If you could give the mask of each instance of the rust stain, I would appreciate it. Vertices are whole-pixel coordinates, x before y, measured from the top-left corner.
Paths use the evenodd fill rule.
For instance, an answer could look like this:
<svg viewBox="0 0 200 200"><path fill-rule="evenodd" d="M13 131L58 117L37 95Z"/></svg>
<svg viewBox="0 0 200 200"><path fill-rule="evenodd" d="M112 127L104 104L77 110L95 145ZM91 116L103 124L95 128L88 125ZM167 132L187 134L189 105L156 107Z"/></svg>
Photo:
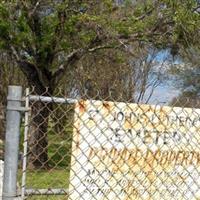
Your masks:
<svg viewBox="0 0 200 200"><path fill-rule="evenodd" d="M82 113L86 111L86 104L84 100L82 100L78 102L79 109L80 113Z"/></svg>
<svg viewBox="0 0 200 200"><path fill-rule="evenodd" d="M125 129L129 129L133 128L133 124L130 119L127 119L126 117L124 124Z"/></svg>
<svg viewBox="0 0 200 200"><path fill-rule="evenodd" d="M80 142L78 140L76 143L76 148L79 148Z"/></svg>
<svg viewBox="0 0 200 200"><path fill-rule="evenodd" d="M110 106L108 102L103 102L103 106L108 110L110 110Z"/></svg>
<svg viewBox="0 0 200 200"><path fill-rule="evenodd" d="M80 135L80 130L78 128L76 132L77 132L77 135Z"/></svg>
<svg viewBox="0 0 200 200"><path fill-rule="evenodd" d="M175 170L175 166L183 166L182 171L187 170L187 166L195 165L199 165L200 161L200 153L191 150L186 152L182 148L185 144L181 144L172 151L172 147L165 148L162 146L156 146L156 149L149 149L146 144L153 144L155 139L162 136L166 131L172 132L178 128L181 133L187 135L187 127L183 127L179 124L173 124L173 117L171 120L171 124L167 121L170 114L170 109L167 107L154 107L146 106L134 107L134 105L123 110L123 119L121 124L125 130L123 134L132 134L132 131L128 132L129 128L135 131L140 130L145 130L144 135L138 136L143 138L145 142L142 147L126 148L119 149L114 145L107 147L95 147L95 142L99 144L101 141L96 141L92 144L87 152L89 162L99 172L104 171L105 167L113 174L111 178L107 180L110 185L116 185L117 190L117 183L124 178L129 182L125 183L119 188L125 193L124 197L119 195L119 198L124 200L139 199L151 200L154 199L161 199L160 193L164 191L162 187L158 187L160 179L165 179L165 183L168 185L173 184L176 180L180 182L185 182L188 176L181 173L180 175L172 174ZM77 119L79 123L76 122L77 130L75 128L75 134L77 134L73 144L79 151L76 151L78 156L85 152L82 143L86 141L82 139L85 132L80 129L80 126L84 124L81 120L89 118L83 114L88 111L90 107L90 105L88 101L81 100L77 105L77 112L83 113ZM101 114L105 119L110 114L112 115L115 111L115 106L108 102L98 102L92 105L92 109L94 107L103 106L104 109ZM142 190L138 189L132 182L136 180L148 193L145 198ZM88 129L96 126L96 123L88 121L86 125ZM168 192L165 199L172 199L172 194ZM109 193L101 198L106 200L110 199ZM101 115L94 110L95 116L99 120L98 115ZM155 138L150 134L155 132L158 132ZM200 125L194 129L200 132ZM78 193L74 198L81 198ZM93 134L99 135L95 131L91 133ZM111 188L110 191L116 190L115 188ZM109 128L112 124L111 122L108 124ZM132 139L136 139L134 135Z"/></svg>

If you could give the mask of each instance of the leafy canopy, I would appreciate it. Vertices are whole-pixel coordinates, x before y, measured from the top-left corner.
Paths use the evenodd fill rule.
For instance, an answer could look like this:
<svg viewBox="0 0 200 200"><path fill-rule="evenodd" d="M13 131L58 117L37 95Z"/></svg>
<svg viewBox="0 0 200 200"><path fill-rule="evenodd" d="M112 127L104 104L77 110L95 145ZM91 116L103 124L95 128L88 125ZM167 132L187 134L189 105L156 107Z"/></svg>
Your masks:
<svg viewBox="0 0 200 200"><path fill-rule="evenodd" d="M39 78L41 84L46 85L54 84L60 80L60 75L68 69L68 66L72 66L84 55L93 53L100 49L105 49L109 48L127 50L127 46L138 40L141 44L149 43L158 48L170 48L175 55L180 47L188 48L190 45L199 45L199 29L200 25L199 6L195 0L186 0L188 1L178 0L174 1L170 0L154 0L130 1L125 1L124 4L118 6L111 0L94 1L78 0L21 0L8 0L0 2L0 48L16 59L21 70L28 76L34 72L29 69L33 69Z"/></svg>

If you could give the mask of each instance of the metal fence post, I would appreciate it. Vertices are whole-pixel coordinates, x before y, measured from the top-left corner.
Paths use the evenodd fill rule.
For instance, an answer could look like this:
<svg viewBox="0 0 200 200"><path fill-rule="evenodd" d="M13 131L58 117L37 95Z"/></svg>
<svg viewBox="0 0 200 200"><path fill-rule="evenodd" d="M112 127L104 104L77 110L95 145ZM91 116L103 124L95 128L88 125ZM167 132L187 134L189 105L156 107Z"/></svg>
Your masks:
<svg viewBox="0 0 200 200"><path fill-rule="evenodd" d="M8 91L7 107L6 122L6 132L5 149L4 170L3 191L3 200L14 200L17 195L17 181L18 159L19 142L20 132L20 123L21 115L20 111L22 98L22 87L20 86L9 86Z"/></svg>

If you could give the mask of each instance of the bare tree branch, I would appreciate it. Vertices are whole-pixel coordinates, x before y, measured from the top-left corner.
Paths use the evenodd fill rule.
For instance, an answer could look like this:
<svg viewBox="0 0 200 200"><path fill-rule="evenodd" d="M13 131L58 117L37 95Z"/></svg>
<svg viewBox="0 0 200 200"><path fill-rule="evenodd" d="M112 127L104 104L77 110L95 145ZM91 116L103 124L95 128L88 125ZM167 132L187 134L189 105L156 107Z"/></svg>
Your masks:
<svg viewBox="0 0 200 200"><path fill-rule="evenodd" d="M80 48L73 51L66 56L65 59L64 63L60 65L56 72L54 73L53 77L54 81L56 81L57 82L65 71L66 71L69 65L72 65L76 63L83 55L87 53L91 53L99 50L106 49L114 48L114 46L109 44L105 44L107 45L101 45L91 48L85 47L87 48Z"/></svg>
<svg viewBox="0 0 200 200"><path fill-rule="evenodd" d="M64 63L60 65L56 72L54 73L52 78L54 82L56 82L60 79L62 75L67 69L70 64L72 65L73 64L80 58L81 58L85 51L84 49L80 48L81 49L77 49L68 54L65 58L65 59Z"/></svg>
<svg viewBox="0 0 200 200"><path fill-rule="evenodd" d="M10 45L10 48L12 53L16 60L17 61L21 60L20 59L20 56L19 56L17 51L14 46Z"/></svg>
<svg viewBox="0 0 200 200"><path fill-rule="evenodd" d="M93 52L104 49L110 49L115 48L117 47L112 45L106 44L108 45L100 45L93 48L88 49L88 52Z"/></svg>
<svg viewBox="0 0 200 200"><path fill-rule="evenodd" d="M38 0L35 5L33 9L29 14L29 17L32 17L35 13L39 6L41 2L41 0Z"/></svg>
<svg viewBox="0 0 200 200"><path fill-rule="evenodd" d="M196 12L199 13L200 7L200 5L196 6L198 7L193 8L192 12Z"/></svg>

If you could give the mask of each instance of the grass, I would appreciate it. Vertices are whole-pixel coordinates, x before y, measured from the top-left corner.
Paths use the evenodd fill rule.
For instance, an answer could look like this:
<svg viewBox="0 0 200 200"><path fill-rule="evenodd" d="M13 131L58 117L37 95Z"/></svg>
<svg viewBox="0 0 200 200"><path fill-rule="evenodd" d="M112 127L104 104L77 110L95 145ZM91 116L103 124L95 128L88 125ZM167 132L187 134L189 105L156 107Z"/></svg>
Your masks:
<svg viewBox="0 0 200 200"><path fill-rule="evenodd" d="M67 170L53 170L47 171L43 170L31 171L28 170L27 173L26 184L27 190L28 188L37 189L46 189L50 188L55 189L62 188L67 189L69 184L69 171ZM55 200L62 199L66 199L68 198L64 195L56 195L58 196L52 195L32 195L34 196L30 196L26 199L35 200L40 200L50 199ZM22 172L23 171L19 170L18 177L19 183L21 187L21 180Z"/></svg>
<svg viewBox="0 0 200 200"><path fill-rule="evenodd" d="M71 156L72 130L70 129L65 132L65 134L56 134L52 131L49 131L48 138L48 145L49 169L47 170L40 170L42 169L35 170L31 170L27 169L26 174L26 188L29 189L29 188L34 189L57 189L61 188L66 189L68 188L69 182L70 164ZM28 196L27 199L34 200L48 200L46 199L54 200L67 199L66 195L34 195L32 196ZM18 177L18 181L21 187L21 185L22 170L20 168L19 170Z"/></svg>
<svg viewBox="0 0 200 200"><path fill-rule="evenodd" d="M62 106L56 113L62 116L57 116L57 120L50 118L49 122L48 133L48 154L49 162L48 160L49 170L43 170L40 169L36 170L31 170L27 169L26 174L26 188L37 189L58 189L60 188L67 189L69 184L69 174L70 170L71 150L72 139L73 125L73 121L68 120L73 118L73 112L70 114L65 110L70 111L66 107L62 108ZM66 195L56 195L58 196L52 195L33 195L35 196L30 196L26 199L35 200L44 200L48 199L53 200L63 199L67 199ZM22 126L21 131L21 135L20 146L21 152L23 149L23 133L24 131ZM22 170L19 169L18 177L18 181L21 187Z"/></svg>
<svg viewBox="0 0 200 200"><path fill-rule="evenodd" d="M26 175L27 173L26 183L26 187L29 188L39 189L58 188L68 188L69 182L69 171L67 170L54 170L46 171L42 170L32 171L27 170ZM21 185L21 180L22 172L20 169L18 175L19 184Z"/></svg>
<svg viewBox="0 0 200 200"><path fill-rule="evenodd" d="M72 138L71 129L66 135L62 135L56 134L58 135L53 134L49 134L48 138L49 144L48 152L49 160L49 166L53 168L64 168L69 167L70 162L71 158L71 148Z"/></svg>

